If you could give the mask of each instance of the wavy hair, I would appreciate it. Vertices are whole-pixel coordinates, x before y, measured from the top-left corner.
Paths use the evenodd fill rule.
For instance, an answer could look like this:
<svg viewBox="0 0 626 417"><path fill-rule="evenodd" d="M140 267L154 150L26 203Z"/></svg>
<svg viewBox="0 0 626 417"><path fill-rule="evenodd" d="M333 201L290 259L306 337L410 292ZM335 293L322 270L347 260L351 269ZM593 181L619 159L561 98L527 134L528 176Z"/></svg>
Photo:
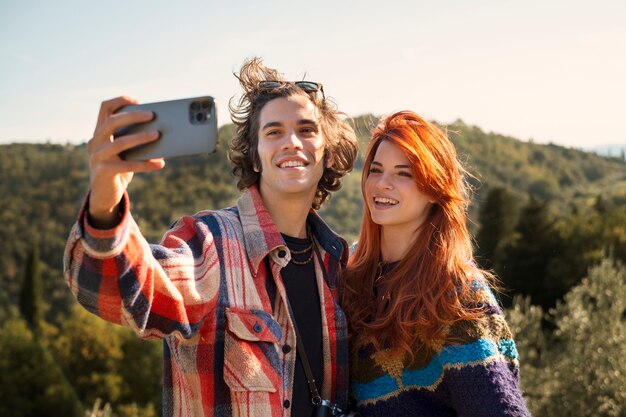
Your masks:
<svg viewBox="0 0 626 417"><path fill-rule="evenodd" d="M471 238L466 223L470 189L465 179L467 173L459 162L454 146L443 131L411 111L400 111L382 119L374 130L365 157L361 188L363 194L370 166L381 143L388 141L399 147L409 160L414 180L421 191L435 200L405 257L388 273L378 287L380 293L391 295L389 300L374 296L374 283L381 259L381 227L372 221L369 209L365 203L358 245L346 271L342 303L351 327L352 341L357 346L372 344L377 351L386 348L399 348L413 358L414 349L423 344L435 349L447 342L453 342L445 331L450 325L459 320L478 320L482 309L463 303L474 284L493 280L491 274L478 268L473 258Z"/></svg>
<svg viewBox="0 0 626 417"><path fill-rule="evenodd" d="M286 81L280 72L265 66L260 58L252 58L244 63L237 77L243 90L243 94L238 101L231 99L229 105L232 120L236 127L236 132L229 149L228 156L233 167L232 172L238 180L237 185L240 191L258 182L261 174L253 169L255 165L261 169L261 164L258 152L258 135L261 111L266 104L273 99L295 95L304 95L312 101L319 113L321 130L325 141L325 158L332 154L332 166L325 167L323 175L318 184L312 207L317 210L326 201L330 199L330 192L338 190L341 186L341 178L353 169L358 150L358 143L353 128L343 117L331 100L320 97L318 93L308 94L294 84ZM285 82L281 86L270 90L260 88L260 82L269 80Z"/></svg>

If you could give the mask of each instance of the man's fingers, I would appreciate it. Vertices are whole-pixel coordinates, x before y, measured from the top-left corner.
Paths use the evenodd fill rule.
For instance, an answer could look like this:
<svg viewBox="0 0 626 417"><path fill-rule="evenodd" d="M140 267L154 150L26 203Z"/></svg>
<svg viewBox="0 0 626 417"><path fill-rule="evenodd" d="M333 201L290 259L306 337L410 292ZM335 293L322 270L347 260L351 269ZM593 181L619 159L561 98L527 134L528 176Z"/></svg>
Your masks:
<svg viewBox="0 0 626 417"><path fill-rule="evenodd" d="M88 144L88 149L91 153L94 148L98 148L111 142L111 138L118 129L129 125L148 122L155 116L151 111L132 111L107 116L101 124L97 126L93 137Z"/></svg>
<svg viewBox="0 0 626 417"><path fill-rule="evenodd" d="M103 101L101 105L98 117L96 130L104 121L107 117L111 115L124 106L134 104L139 104L138 100L131 97L125 96L121 96L109 100Z"/></svg>
<svg viewBox="0 0 626 417"><path fill-rule="evenodd" d="M113 114L106 118L100 127L100 134L108 136L113 135L119 129L129 125L148 122L154 118L154 113L150 111L146 111L136 110L137 111L124 112Z"/></svg>
<svg viewBox="0 0 626 417"><path fill-rule="evenodd" d="M137 146L158 140L159 136L159 131L150 131L148 132L143 132L119 137L112 142L109 146L103 147L99 153L99 158L106 159L117 156L122 152Z"/></svg>
<svg viewBox="0 0 626 417"><path fill-rule="evenodd" d="M149 172L159 170L165 166L165 162L163 158L157 158L144 161L128 161L120 160L119 162L115 162L112 166L114 168L119 172Z"/></svg>

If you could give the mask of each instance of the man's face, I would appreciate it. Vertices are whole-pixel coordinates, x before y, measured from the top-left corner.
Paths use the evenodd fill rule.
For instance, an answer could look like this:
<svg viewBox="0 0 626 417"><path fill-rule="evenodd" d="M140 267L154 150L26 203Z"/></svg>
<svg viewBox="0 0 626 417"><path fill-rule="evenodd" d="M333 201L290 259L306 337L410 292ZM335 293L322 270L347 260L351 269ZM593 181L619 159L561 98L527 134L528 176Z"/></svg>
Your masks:
<svg viewBox="0 0 626 417"><path fill-rule="evenodd" d="M258 154L262 165L254 169L260 172L260 188L261 194L266 201L270 198L284 199L296 197L312 200L324 170L324 142L317 110L313 103L305 96L295 95L271 100L261 109L258 136Z"/></svg>

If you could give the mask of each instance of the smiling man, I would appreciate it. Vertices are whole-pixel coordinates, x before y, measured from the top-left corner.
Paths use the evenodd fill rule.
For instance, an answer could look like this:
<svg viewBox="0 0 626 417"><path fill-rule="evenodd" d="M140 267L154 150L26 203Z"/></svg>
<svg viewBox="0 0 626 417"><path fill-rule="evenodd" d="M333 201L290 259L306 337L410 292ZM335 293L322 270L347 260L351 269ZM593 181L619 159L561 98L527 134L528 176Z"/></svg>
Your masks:
<svg viewBox="0 0 626 417"><path fill-rule="evenodd" d="M340 185L340 178L352 169L358 148L354 132L324 95L322 85L311 81L287 82L278 72L263 66L259 58L245 62L238 77L243 90L242 98L230 108L237 130L228 153L242 193L236 207L199 213L181 218L165 235L160 245L148 245L132 217L126 188L134 173L163 168L163 160L135 162L121 160L119 153L131 147L157 139L154 132L112 139L113 132L121 126L149 120L151 116L138 112L114 113L118 109L136 101L123 97L103 102L93 138L89 142L91 190L68 241L65 257L65 276L75 297L88 310L109 321L131 327L140 337L164 339L164 416L312 416L316 409L312 402L316 389L321 398L345 407L347 400L347 333L345 316L337 305L337 279L347 260L346 243L323 222L316 211ZM307 357L314 380L308 382L300 353ZM299 331L297 346L294 320Z"/></svg>

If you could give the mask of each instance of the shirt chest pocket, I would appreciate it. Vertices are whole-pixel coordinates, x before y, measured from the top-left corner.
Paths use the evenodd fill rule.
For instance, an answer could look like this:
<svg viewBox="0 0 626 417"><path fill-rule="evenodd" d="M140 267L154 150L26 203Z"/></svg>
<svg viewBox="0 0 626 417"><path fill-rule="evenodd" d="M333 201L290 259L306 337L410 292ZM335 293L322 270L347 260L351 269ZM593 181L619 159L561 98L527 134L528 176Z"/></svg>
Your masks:
<svg viewBox="0 0 626 417"><path fill-rule="evenodd" d="M226 311L227 328L225 333L224 372L224 379L230 390L235 392L250 391L257 391L276 392L282 379L282 360L278 352L277 345L281 338L282 332L280 326L270 313L259 310L243 310L229 307Z"/></svg>

